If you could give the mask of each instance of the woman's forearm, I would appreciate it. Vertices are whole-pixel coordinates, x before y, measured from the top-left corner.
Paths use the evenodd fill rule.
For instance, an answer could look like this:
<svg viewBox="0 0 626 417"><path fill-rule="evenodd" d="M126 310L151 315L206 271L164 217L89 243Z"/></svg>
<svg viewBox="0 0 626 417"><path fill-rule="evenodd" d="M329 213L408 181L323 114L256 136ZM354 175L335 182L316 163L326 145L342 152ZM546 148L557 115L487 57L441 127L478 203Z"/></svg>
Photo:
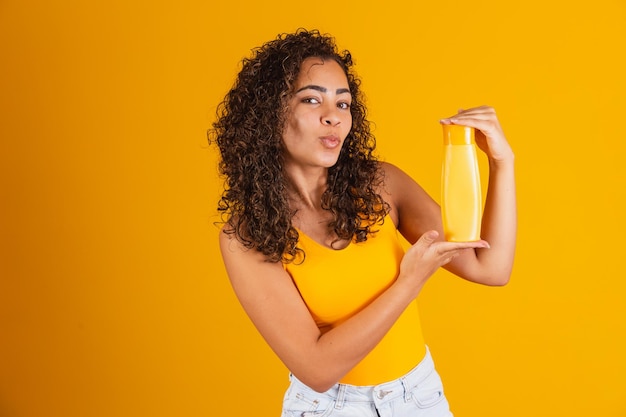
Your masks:
<svg viewBox="0 0 626 417"><path fill-rule="evenodd" d="M496 161L490 161L489 170L489 181L482 222L481 237L490 243L490 249L477 251L478 260L484 272L484 276L488 278L486 284L495 285L503 285L507 283L511 274L515 252L517 228L517 212L516 191L514 167L514 158L512 157L506 160Z"/></svg>

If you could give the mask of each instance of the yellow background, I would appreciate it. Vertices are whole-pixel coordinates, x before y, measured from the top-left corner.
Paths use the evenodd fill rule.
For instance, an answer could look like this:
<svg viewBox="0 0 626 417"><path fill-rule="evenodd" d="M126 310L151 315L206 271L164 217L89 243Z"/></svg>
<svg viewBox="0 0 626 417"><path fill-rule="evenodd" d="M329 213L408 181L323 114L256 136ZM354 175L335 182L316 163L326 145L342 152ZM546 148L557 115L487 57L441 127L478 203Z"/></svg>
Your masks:
<svg viewBox="0 0 626 417"><path fill-rule="evenodd" d="M242 57L258 44L301 26L329 32L354 55L376 129L380 157L403 167L439 200L441 133L438 120L464 106L494 105L516 153L519 190L519 244L512 282L502 289L471 285L442 272L434 276L420 297L425 332L456 416L626 416L626 289L624 269L626 141L625 82L626 4L621 0L600 0L581 4L563 1L313 2L272 1L86 1L0 0L0 417L277 416L288 375L249 322L229 288L217 248L216 203L220 191L215 150L207 146L205 134L219 102L232 83Z"/></svg>

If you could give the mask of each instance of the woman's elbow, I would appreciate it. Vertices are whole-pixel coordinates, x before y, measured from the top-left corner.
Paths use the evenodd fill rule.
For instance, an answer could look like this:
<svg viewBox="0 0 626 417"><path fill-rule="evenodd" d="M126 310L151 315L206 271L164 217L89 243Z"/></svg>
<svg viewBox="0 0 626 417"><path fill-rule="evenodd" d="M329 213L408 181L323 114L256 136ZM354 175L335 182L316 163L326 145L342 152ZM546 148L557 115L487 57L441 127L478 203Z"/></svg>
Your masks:
<svg viewBox="0 0 626 417"><path fill-rule="evenodd" d="M496 277L490 281L487 285L489 285L495 287L500 287L504 286L508 284L510 280L510 275L505 275L500 277Z"/></svg>
<svg viewBox="0 0 626 417"><path fill-rule="evenodd" d="M485 285L496 287L501 287L506 285L509 283L511 275L511 271L499 271L489 274L482 279L477 281Z"/></svg>
<svg viewBox="0 0 626 417"><path fill-rule="evenodd" d="M338 380L329 375L325 372L321 372L317 369L313 370L299 374L292 372L293 375L301 382L313 390L319 393L325 392L332 388L334 385L338 383Z"/></svg>
<svg viewBox="0 0 626 417"><path fill-rule="evenodd" d="M463 276L462 277L471 282L483 285L497 287L505 286L509 283L511 275L511 270L507 268L506 269L492 270L475 271L474 273Z"/></svg>
<svg viewBox="0 0 626 417"><path fill-rule="evenodd" d="M310 388L319 393L323 393L331 389L336 383L337 382L333 383L326 383L314 384L313 386L309 386Z"/></svg>

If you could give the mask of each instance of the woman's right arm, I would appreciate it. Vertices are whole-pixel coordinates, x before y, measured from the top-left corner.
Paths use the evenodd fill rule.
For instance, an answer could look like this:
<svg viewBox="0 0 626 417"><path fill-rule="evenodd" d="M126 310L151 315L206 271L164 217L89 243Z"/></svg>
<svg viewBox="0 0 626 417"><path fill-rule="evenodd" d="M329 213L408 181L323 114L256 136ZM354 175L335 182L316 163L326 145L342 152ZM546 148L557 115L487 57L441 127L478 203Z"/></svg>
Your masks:
<svg viewBox="0 0 626 417"><path fill-rule="evenodd" d="M419 293L426 280L442 265L448 262L459 251L468 247L475 247L481 243L472 242L468 243L436 242L437 232L427 232L409 249L402 262L398 279L384 292L365 308L338 326L322 334L317 326L291 278L280 263L266 262L264 256L258 251L245 248L233 235L220 232L220 247L226 270L234 290L244 309L260 333L290 371L299 379L313 389L320 392L326 391L336 383L374 348L409 304Z"/></svg>

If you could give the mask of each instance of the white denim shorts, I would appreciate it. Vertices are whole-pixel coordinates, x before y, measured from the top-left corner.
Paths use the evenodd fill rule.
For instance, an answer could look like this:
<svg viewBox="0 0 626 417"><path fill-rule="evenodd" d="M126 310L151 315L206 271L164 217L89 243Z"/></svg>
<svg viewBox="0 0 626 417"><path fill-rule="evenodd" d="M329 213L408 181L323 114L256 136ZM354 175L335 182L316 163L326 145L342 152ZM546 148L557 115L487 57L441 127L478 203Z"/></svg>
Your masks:
<svg viewBox="0 0 626 417"><path fill-rule="evenodd" d="M291 384L285 394L283 404L282 417L452 417L447 399L444 394L441 379L436 370L428 348L424 359L413 369L405 375L393 381L373 386L358 386L343 384L337 384L324 393L318 393L301 382L295 376L290 375Z"/></svg>

